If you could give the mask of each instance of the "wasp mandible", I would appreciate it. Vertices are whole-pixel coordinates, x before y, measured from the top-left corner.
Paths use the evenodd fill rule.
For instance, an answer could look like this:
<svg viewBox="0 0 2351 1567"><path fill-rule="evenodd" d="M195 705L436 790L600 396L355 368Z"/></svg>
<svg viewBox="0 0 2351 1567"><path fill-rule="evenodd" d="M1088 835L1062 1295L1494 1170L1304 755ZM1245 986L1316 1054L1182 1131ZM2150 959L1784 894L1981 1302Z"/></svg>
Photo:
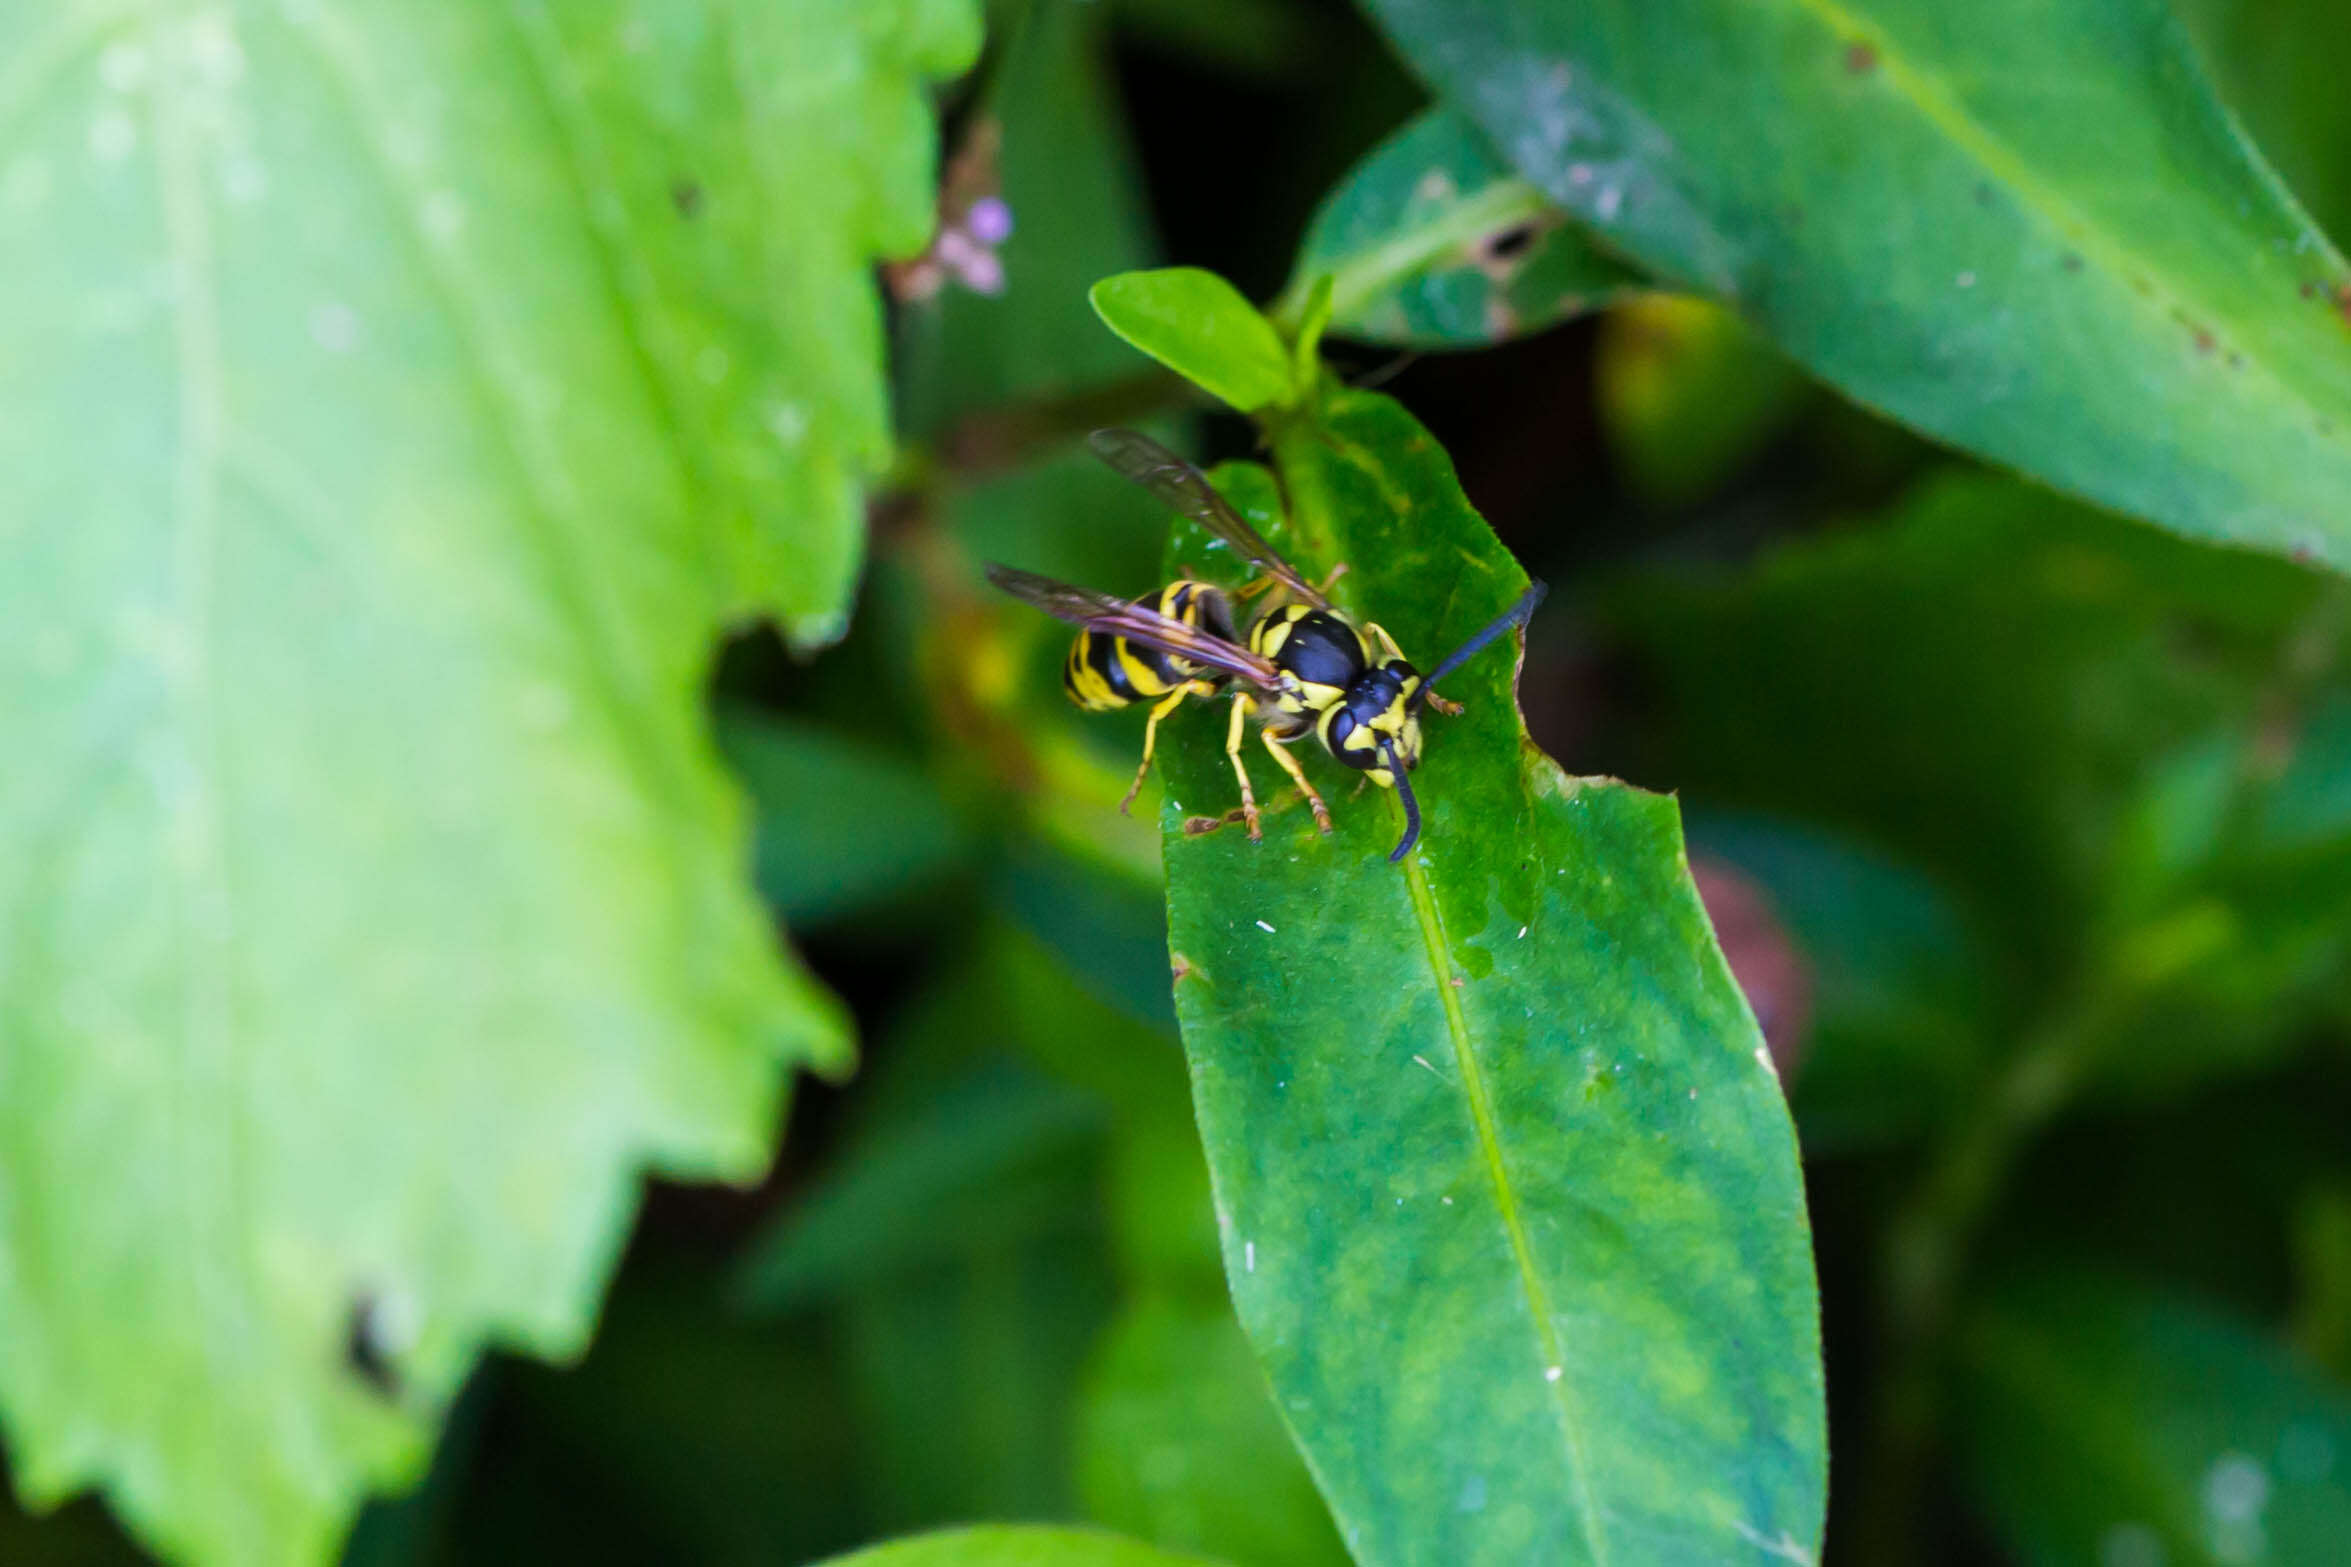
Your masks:
<svg viewBox="0 0 2351 1567"><path fill-rule="evenodd" d="M1116 428L1094 432L1089 442L1103 461L1224 541L1265 573L1259 580L1232 593L1186 576L1132 602L995 563L986 567L990 581L1014 597L1081 628L1064 665L1064 690L1079 707L1099 712L1151 701L1141 764L1121 808L1130 805L1151 765L1159 722L1190 697L1212 697L1234 687L1226 750L1235 771L1250 839L1261 840L1260 812L1241 752L1248 718L1256 716L1265 748L1299 788L1323 833L1332 830L1328 808L1287 746L1310 733L1341 763L1400 793L1407 829L1388 859L1400 861L1419 837L1421 815L1407 775L1422 759L1421 707L1458 713L1433 687L1498 637L1527 621L1547 590L1535 581L1512 606L1423 675L1377 622L1356 623L1330 603L1326 591L1343 566L1318 589L1288 564L1194 466L1140 433ZM1241 636L1234 603L1271 588L1273 596Z"/></svg>

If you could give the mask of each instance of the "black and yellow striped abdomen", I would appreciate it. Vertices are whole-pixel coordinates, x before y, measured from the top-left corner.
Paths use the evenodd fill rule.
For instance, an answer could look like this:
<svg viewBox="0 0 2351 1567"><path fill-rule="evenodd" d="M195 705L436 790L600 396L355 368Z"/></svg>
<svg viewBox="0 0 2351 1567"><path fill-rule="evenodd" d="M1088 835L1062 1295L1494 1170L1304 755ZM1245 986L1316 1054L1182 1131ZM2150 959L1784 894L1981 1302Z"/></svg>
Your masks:
<svg viewBox="0 0 2351 1567"><path fill-rule="evenodd" d="M1140 701L1153 701L1198 678L1221 685L1224 675L1205 672L1195 661L1105 631L1081 631L1064 662L1064 686L1073 703L1089 711L1113 710ZM1194 629L1232 642L1235 635L1229 606L1222 592L1210 585L1185 578L1133 601Z"/></svg>

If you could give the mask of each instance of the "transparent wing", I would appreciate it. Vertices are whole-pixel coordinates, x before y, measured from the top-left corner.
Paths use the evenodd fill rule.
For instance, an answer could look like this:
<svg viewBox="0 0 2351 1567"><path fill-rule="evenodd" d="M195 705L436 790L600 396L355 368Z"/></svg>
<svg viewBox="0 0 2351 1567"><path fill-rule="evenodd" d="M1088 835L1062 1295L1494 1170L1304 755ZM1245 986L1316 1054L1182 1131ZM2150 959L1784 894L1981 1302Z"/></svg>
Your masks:
<svg viewBox="0 0 2351 1567"><path fill-rule="evenodd" d="M1272 663L1239 645L1163 615L1153 608L992 562L986 568L988 579L1003 591L1048 614L1081 627L1121 637L1245 680L1267 691L1279 690L1279 677Z"/></svg>
<svg viewBox="0 0 2351 1567"><path fill-rule="evenodd" d="M1327 599L1300 576L1210 483L1197 468L1150 438L1128 429L1105 429L1092 432L1088 442L1104 463L1150 491L1166 505L1202 524L1270 575L1301 600L1317 608L1329 609Z"/></svg>

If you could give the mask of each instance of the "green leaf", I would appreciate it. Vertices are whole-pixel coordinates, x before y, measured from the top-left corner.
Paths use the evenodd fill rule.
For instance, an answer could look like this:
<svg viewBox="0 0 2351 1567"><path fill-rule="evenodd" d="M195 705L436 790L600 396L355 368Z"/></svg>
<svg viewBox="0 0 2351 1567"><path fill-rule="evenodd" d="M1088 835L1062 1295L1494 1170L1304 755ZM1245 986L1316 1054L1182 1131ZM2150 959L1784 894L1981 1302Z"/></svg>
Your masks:
<svg viewBox="0 0 2351 1567"><path fill-rule="evenodd" d="M1227 280L1197 268L1165 268L1120 274L1095 283L1089 297L1100 318L1119 337L1243 413L1288 406L1305 390L1294 383L1291 357L1272 325Z"/></svg>
<svg viewBox="0 0 2351 1567"><path fill-rule="evenodd" d="M880 1280L981 1244L1002 1244L1077 1225L1089 1212L1094 1160L1086 1156L1101 1137L1099 1109L1087 1096L1029 1073L983 1066L930 1093L919 1108L877 1128L755 1244L741 1278L741 1294L764 1310L777 1310Z"/></svg>
<svg viewBox="0 0 2351 1567"><path fill-rule="evenodd" d="M810 724L736 707L719 713L719 742L750 794L757 816L755 859L758 888L788 922L801 928L882 908L942 879L969 858L969 836L924 773L886 751Z"/></svg>
<svg viewBox="0 0 2351 1567"><path fill-rule="evenodd" d="M1221 1295L1199 1302L1152 1294L1135 1301L1104 1335L1081 1398L1077 1444L1078 1483L1087 1513L1104 1525L1159 1542L1247 1563L1344 1564L1349 1560L1311 1477L1293 1448L1246 1341Z"/></svg>
<svg viewBox="0 0 2351 1567"><path fill-rule="evenodd" d="M28 764L0 786L7 950L0 958L0 1401L17 1486L38 1506L97 1482L151 1548L191 1562L323 1561L366 1491L414 1478L438 1414L487 1337L539 1355L577 1354L644 1170L749 1180L769 1162L784 1064L846 1060L838 1008L778 957L746 882L743 813L714 757L700 706L714 636L748 612L777 612L804 643L839 629L861 532L858 480L885 456L874 255L921 245L932 204L926 79L970 57L975 13L960 0L726 11L704 6L419 4L394 7L12 8L0 22L8 292L0 323L0 595L18 635L0 655L0 737ZM356 1330L389 1374L379 1385L346 1361Z"/></svg>
<svg viewBox="0 0 2351 1567"><path fill-rule="evenodd" d="M1331 332L1375 343L1433 348L1482 346L1530 333L1605 305L1643 285L1639 274L1597 249L1547 196L1513 173L1472 121L1443 109L1426 112L1367 155L1324 199L1305 237L1277 320L1292 319L1311 279L1333 279Z"/></svg>
<svg viewBox="0 0 2351 1567"><path fill-rule="evenodd" d="M1660 573L1607 594L1606 612L1630 630L1650 663L1653 723L1671 742L1652 766L1704 804L1798 816L1889 849L1947 888L1967 918L2005 946L1997 964L2045 993L2097 991L2097 1040L2081 1042L2101 1091L2154 1095L2269 1061L2306 1040L2312 1020L2339 1010L2351 929L2351 802L2341 785L2351 751L2351 702L2335 630L2347 612L2341 584L2281 561L2172 539L2010 481L1978 475L1927 484L1883 528L1786 546L1737 580L1693 581Z"/></svg>
<svg viewBox="0 0 2351 1567"><path fill-rule="evenodd" d="M1728 301L1791 356L1849 394L1940 439L2183 533L2351 563L2351 342L2335 301L2351 270L2293 202L2216 101L2168 7L2137 0L1993 0L1961 7L1923 0L1368 0L1408 64L1485 131L1521 173L1617 251L1666 281Z"/></svg>
<svg viewBox="0 0 2351 1567"><path fill-rule="evenodd" d="M2183 1567L2232 1567L2255 1560L2283 1567L2323 1567L2338 1560L2351 1531L2351 1492L2342 1485L2341 1467L2351 1450L2351 1399L2307 1364L2245 1322L2141 1287L2049 1274L2017 1282L1979 1312L1961 1335L1960 1443L1970 1475L2018 1560L2035 1567L2090 1562L2167 1562Z"/></svg>
<svg viewBox="0 0 2351 1567"><path fill-rule="evenodd" d="M1821 1524L1824 1454L1815 1296L1794 1144L1776 1080L1687 878L1674 803L1606 780L1567 778L1525 738L1505 642L1448 682L1466 717L1434 717L1418 782L1427 834L1401 866L1388 861L1402 815L1386 791L1350 792L1336 763L1307 754L1338 821L1325 839L1253 743L1249 758L1269 804L1262 844L1231 827L1198 836L1186 823L1235 803L1222 713L1179 713L1160 742L1169 799L1163 818L1177 996L1234 1299L1287 1418L1360 1562L1682 1561L1812 1550ZM1385 625L1424 666L1510 603L1525 580L1462 496L1444 454L1393 401L1331 388L1316 419L1280 426L1274 450L1296 516L1276 517L1271 477L1255 468L1222 469L1219 482L1311 576L1345 559L1339 598ZM1168 557L1199 565L1225 558L1185 526Z"/></svg>
<svg viewBox="0 0 2351 1567"><path fill-rule="evenodd" d="M983 1526L946 1530L865 1549L827 1561L818 1567L1205 1567L1205 1558L1176 1554L1094 1530L1032 1526Z"/></svg>
<svg viewBox="0 0 2351 1567"><path fill-rule="evenodd" d="M2225 101L2245 121L2254 141L2324 232L2337 235L2351 229L2351 96L2341 92L2344 69L2351 64L2351 43L2341 26L2342 14L2334 0L2182 0L2176 9L2208 59Z"/></svg>

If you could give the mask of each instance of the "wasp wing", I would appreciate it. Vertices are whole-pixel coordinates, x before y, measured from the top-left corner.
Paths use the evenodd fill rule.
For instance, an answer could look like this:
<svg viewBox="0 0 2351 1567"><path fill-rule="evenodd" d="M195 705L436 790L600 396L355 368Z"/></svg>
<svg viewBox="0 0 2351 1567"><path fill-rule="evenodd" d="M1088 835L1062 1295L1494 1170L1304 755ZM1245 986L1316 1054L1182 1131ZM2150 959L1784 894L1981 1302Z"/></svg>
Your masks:
<svg viewBox="0 0 2351 1567"><path fill-rule="evenodd" d="M985 568L990 581L1003 591L1048 614L1088 630L1108 633L1247 681L1269 692L1281 688L1274 664L1239 645L1159 613L1148 606L992 562Z"/></svg>
<svg viewBox="0 0 2351 1567"><path fill-rule="evenodd" d="M1150 491L1166 505L1204 526L1270 575L1302 601L1318 609L1329 609L1327 599L1301 577L1210 483L1196 467L1147 436L1128 429L1102 429L1090 434L1089 445L1108 466Z"/></svg>

